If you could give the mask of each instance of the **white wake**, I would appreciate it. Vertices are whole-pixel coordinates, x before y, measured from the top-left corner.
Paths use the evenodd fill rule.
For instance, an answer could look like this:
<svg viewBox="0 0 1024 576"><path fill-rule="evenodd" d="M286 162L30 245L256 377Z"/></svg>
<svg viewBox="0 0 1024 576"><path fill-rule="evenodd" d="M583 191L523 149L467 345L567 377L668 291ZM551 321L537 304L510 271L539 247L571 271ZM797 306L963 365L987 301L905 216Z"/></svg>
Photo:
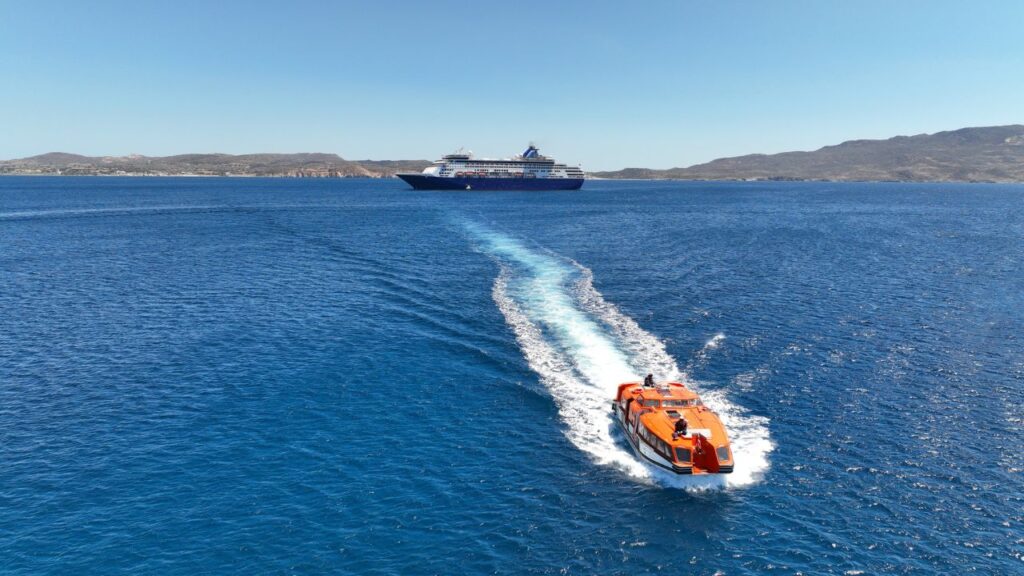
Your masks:
<svg viewBox="0 0 1024 576"><path fill-rule="evenodd" d="M744 409L730 402L723 390L703 390L679 370L677 363L666 351L664 344L604 299L594 287L590 270L575 262L541 250L529 248L519 240L472 222L463 223L482 250L498 262L500 272L492 290L493 298L513 331L531 369L536 372L555 400L569 440L601 465L615 466L632 477L662 485L690 488L734 487L755 483L769 466L768 455L772 448L766 418L746 414ZM622 438L616 438L610 405L619 383L638 380L649 371L659 380L678 380L697 390L710 408L719 414L730 435L736 464L732 475L691 477L677 476L646 464L635 457ZM704 354L720 345L725 336L718 335L696 354Z"/></svg>

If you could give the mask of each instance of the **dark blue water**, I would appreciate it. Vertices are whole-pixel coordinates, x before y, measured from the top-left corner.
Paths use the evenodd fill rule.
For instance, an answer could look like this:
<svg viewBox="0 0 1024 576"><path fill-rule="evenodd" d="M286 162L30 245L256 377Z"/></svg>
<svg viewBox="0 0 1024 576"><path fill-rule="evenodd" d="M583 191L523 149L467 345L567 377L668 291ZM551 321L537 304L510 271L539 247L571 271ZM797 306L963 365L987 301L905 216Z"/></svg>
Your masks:
<svg viewBox="0 0 1024 576"><path fill-rule="evenodd" d="M589 182L581 193L425 193L392 181L0 177L0 571L6 574L451 573L621 574L1022 573L1024 565L1024 186ZM730 425L739 464L727 482L702 483L662 477L637 463L610 429L606 402L616 379L646 370L689 379Z"/></svg>

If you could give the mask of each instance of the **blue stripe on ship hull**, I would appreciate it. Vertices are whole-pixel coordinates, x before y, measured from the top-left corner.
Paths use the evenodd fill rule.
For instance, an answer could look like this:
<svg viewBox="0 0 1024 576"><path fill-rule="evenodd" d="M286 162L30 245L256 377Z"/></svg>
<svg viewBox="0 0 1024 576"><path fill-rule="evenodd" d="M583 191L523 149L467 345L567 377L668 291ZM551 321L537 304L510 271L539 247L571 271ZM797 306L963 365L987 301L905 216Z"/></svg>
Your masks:
<svg viewBox="0 0 1024 576"><path fill-rule="evenodd" d="M467 186L472 190L527 190L531 191L554 190L577 190L583 185L584 179L552 178L484 178L442 177L413 174L398 174L397 176L418 190L466 190Z"/></svg>

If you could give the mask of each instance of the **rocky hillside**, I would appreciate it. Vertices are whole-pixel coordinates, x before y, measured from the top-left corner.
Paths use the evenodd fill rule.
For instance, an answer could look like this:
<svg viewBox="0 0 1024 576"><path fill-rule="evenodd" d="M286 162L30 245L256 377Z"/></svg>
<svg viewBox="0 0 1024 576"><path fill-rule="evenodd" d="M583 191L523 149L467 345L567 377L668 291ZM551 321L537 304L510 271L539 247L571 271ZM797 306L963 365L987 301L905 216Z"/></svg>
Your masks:
<svg viewBox="0 0 1024 576"><path fill-rule="evenodd" d="M690 167L659 170L633 168L612 172L600 172L592 175L607 178L636 178L710 180L746 180L915 181L1024 182L1024 124L1006 126L967 128L927 135L899 136L885 140L854 140L808 152L789 152L769 155L757 154L720 159Z"/></svg>
<svg viewBox="0 0 1024 576"><path fill-rule="evenodd" d="M428 165L429 161L347 161L337 155L320 153L232 155L224 154L189 154L163 157L133 156L92 157L56 152L16 160L0 161L0 174L111 175L173 175L331 177L390 177L396 172L421 170Z"/></svg>

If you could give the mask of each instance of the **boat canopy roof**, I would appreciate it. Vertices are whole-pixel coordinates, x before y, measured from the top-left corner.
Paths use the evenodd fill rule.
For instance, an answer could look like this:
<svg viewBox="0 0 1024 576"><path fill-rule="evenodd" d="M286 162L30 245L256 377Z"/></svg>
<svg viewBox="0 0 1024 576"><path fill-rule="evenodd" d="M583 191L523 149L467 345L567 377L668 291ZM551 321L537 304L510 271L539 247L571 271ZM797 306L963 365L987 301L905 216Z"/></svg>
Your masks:
<svg viewBox="0 0 1024 576"><path fill-rule="evenodd" d="M640 387L639 396L645 399L657 399L664 400L669 399L692 400L698 399L698 395L680 383L673 382L668 384L651 388L636 384Z"/></svg>

